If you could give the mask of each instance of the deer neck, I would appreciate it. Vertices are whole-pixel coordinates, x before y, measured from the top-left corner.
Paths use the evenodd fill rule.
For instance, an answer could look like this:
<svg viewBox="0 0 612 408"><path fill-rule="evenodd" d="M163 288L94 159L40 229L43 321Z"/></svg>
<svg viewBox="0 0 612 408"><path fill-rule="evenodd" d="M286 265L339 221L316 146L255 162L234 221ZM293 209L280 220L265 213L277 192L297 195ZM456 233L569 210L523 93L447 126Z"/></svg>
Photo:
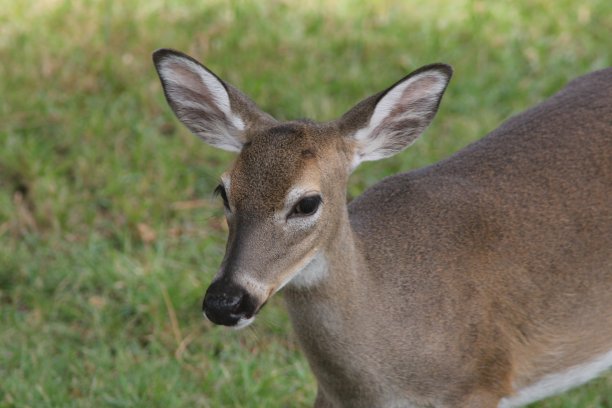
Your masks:
<svg viewBox="0 0 612 408"><path fill-rule="evenodd" d="M339 217L340 221L327 244L318 249L313 259L307 264L299 275L285 288L285 297L290 307L295 303L301 303L302 299L308 300L309 304L316 299L324 300L331 297L338 298L351 294L355 290L364 285L364 266L363 257L349 221L348 212L345 208Z"/></svg>
<svg viewBox="0 0 612 408"><path fill-rule="evenodd" d="M360 246L360 242L353 232L346 212L343 217L336 234L329 244L321 253L326 269L326 275L314 285L307 287L290 286L285 289L284 296L292 323L299 342L319 383L329 397L335 396L337 401L347 401L357 395L366 399L367 387L360 387L359 393L355 394L355 384L373 384L373 378L369 377L362 356L367 355L367 351L362 348L363 344L372 344L374 334L366 323L369 317L368 304L371 295L372 285ZM356 403L349 406L361 406Z"/></svg>
<svg viewBox="0 0 612 408"><path fill-rule="evenodd" d="M323 268L319 279L308 286L289 285L284 292L286 304L294 327L299 337L309 336L308 332L312 332L313 327L322 332L318 336L328 336L333 337L343 335L337 330L344 325L340 323L358 319L363 309L362 302L367 299L368 275L363 256L360 250L359 242L352 230L349 220L348 211L344 210L336 232L326 247L320 249L316 257L317 267Z"/></svg>

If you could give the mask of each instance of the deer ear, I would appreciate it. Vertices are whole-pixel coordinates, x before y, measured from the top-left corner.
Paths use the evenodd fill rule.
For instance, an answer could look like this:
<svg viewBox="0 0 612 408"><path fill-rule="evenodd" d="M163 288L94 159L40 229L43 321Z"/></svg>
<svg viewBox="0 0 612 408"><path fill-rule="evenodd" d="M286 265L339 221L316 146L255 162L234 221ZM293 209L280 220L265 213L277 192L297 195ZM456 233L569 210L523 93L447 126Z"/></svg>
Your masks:
<svg viewBox="0 0 612 408"><path fill-rule="evenodd" d="M153 55L153 60L162 84L167 101L180 121L193 133L211 145L226 150L239 152L247 141L245 129L259 122L274 122L273 118L259 109L250 99L239 91L223 81L211 71L192 58L182 53L168 49L159 49Z"/></svg>
<svg viewBox="0 0 612 408"><path fill-rule="evenodd" d="M442 96L452 75L452 67L442 64L434 64L421 68L407 76L386 90L362 101L339 119L339 125L342 132L351 139L355 146L353 161L353 168L363 161L377 160L391 156L403 150L415 141L431 122L438 108Z"/></svg>

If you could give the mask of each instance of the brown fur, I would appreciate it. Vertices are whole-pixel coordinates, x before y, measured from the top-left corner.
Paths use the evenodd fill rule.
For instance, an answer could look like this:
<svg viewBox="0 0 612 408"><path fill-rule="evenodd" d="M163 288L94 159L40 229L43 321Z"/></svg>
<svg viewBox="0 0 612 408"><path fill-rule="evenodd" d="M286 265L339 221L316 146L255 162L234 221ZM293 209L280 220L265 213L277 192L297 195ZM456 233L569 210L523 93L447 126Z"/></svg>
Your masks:
<svg viewBox="0 0 612 408"><path fill-rule="evenodd" d="M443 161L426 168L384 179L346 206L346 187L356 146L349 135L366 126L374 108L386 91L367 99L337 121L324 124L302 121L278 124L255 112L251 101L227 87L233 107L246 118L261 118L243 135L247 141L229 175L231 182L229 197L232 207L227 253L220 273L238 281L245 272L268 290L250 288L262 305L296 266L316 251L324 253L329 269L325 279L309 287L287 287L284 295L295 330L320 386L315 407L496 407L501 399L546 376L592 360L612 348L612 68L577 79L549 100L511 119L484 138ZM294 186L306 183L317 187L323 198L321 218L312 230L292 233L271 221L285 205L285 196ZM435 111L426 120L413 126L425 127Z"/></svg>
<svg viewBox="0 0 612 408"><path fill-rule="evenodd" d="M349 206L351 225L373 277L363 283L369 293L357 293L342 302L367 302L353 307L365 312L347 332L358 333L361 342L365 331L386 335L385 341L374 340L385 360L383 383L391 383L425 403L452 405L462 397L483 388L499 398L512 392L512 382L521 387L543 376L584 362L612 348L612 266L611 262L612 216L612 69L576 80L555 97L507 122L488 136L441 163L417 171L388 178L371 188ZM349 353L359 355L359 345L347 340ZM369 356L377 354L369 342L362 351ZM331 349L323 360L342 353L341 349ZM315 368L322 356L318 350L311 359ZM317 303L310 291L307 303ZM289 302L294 304L293 294L289 294Z"/></svg>

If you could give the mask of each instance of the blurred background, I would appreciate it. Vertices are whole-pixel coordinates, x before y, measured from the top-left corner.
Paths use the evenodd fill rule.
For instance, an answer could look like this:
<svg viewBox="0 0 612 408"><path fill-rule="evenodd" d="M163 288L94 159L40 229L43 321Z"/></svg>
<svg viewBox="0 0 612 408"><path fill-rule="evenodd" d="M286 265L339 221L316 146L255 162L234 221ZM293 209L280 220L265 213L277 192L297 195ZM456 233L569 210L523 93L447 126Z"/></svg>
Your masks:
<svg viewBox="0 0 612 408"><path fill-rule="evenodd" d="M456 72L432 126L411 149L389 160L362 165L351 179L350 193L353 197L386 175L434 163L493 129L504 119L553 94L572 78L612 64L612 3L608 0L567 0L493 1L464 0L394 1L312 1L132 0L128 1L0 0L0 407L305 407L314 403L315 381L298 349L279 295L266 306L253 326L238 332L212 326L201 317L201 298L223 255L226 230L221 204L210 194L233 155L205 146L178 123L167 106L150 57L154 49L168 46L188 53L252 97L263 108L279 119L309 118L331 120L365 97L385 88L419 66L435 62L451 63ZM612 407L612 375L534 407Z"/></svg>

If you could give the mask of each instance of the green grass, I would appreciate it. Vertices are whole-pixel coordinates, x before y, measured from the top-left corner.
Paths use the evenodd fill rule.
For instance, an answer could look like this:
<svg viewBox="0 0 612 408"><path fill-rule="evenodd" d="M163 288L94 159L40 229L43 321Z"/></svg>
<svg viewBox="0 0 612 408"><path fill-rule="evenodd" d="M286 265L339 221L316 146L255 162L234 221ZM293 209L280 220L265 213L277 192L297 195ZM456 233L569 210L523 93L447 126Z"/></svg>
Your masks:
<svg viewBox="0 0 612 408"><path fill-rule="evenodd" d="M162 46L180 49L204 61L214 71L252 96L262 107L280 119L310 117L322 120L334 118L364 97L391 84L418 66L439 61L453 64L456 73L436 119L424 137L408 151L390 160L362 165L351 180L350 192L353 196L386 175L435 162L494 128L505 118L549 96L571 78L611 64L612 3L607 0L496 2L472 1L313 1L185 1L137 0L124 2L51 0L28 2L0 0L0 406L5 407L295 407L312 405L316 385L293 337L280 297L274 298L251 328L238 332L215 327L201 319L200 300L223 254L225 228L220 204L209 194L233 156L205 146L177 123L165 102L150 59L151 51ZM612 407L612 378L608 376L567 394L533 406L542 407Z"/></svg>

